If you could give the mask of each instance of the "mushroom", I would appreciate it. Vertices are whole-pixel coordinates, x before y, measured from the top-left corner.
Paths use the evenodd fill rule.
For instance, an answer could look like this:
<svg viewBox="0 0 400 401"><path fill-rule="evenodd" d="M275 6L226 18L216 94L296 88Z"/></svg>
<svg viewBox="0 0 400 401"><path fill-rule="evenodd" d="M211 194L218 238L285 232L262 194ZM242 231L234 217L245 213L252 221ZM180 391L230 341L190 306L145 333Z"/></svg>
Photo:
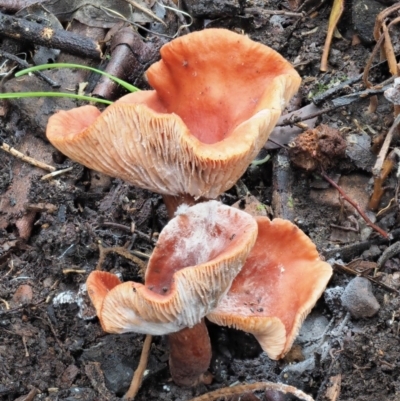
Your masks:
<svg viewBox="0 0 400 401"><path fill-rule="evenodd" d="M266 217L257 217L258 229L258 235L256 243L246 261L245 265L235 279L229 291L212 312L207 315L208 319L217 324L236 328L253 334L271 359L280 359L289 351L302 323L323 292L332 274L332 269L329 264L321 260L314 244L300 229L289 221L277 218L271 221Z"/></svg>
<svg viewBox="0 0 400 401"><path fill-rule="evenodd" d="M134 332L157 335L175 333L170 335L170 369L173 380L179 385L190 386L201 380L209 365L211 357L211 348L207 330L201 319L214 308L229 289L234 279L244 264L247 257L255 242L257 234L257 223L248 213L223 205L216 201L210 201L190 207L182 206L177 211L178 215L167 224L161 233L148 265L145 276L145 284L130 282L121 283L115 275L100 271L91 272L87 280L87 289L104 331L111 333Z"/></svg>
<svg viewBox="0 0 400 401"><path fill-rule="evenodd" d="M300 84L300 77L290 63L272 49L241 35L222 29L208 29L177 38L161 48L161 60L150 67L147 72L148 81L154 90L136 92L125 96L110 106L102 113L93 106L85 106L66 111L61 111L50 117L47 129L47 137L55 147L72 159L88 167L106 174L119 177L132 184L167 196L178 197L188 195L194 198L216 198L223 192L232 187L267 140L285 105L297 90Z"/></svg>
<svg viewBox="0 0 400 401"><path fill-rule="evenodd" d="M169 334L170 344L170 369L173 380L179 385L190 386L202 381L211 359L211 348L207 330L202 320L204 316L217 324L234 327L254 334L267 354L274 359L281 358L289 350L302 322L322 293L332 273L331 267L320 259L314 244L303 232L290 222L280 219L270 220L265 217L254 218L250 215L237 209L222 205L215 201L208 201L189 208L180 206L178 216L170 221L162 231L146 272L145 285L131 282L121 283L116 276L106 272L92 272L87 281L87 288L104 331L118 333L131 331L149 334Z"/></svg>

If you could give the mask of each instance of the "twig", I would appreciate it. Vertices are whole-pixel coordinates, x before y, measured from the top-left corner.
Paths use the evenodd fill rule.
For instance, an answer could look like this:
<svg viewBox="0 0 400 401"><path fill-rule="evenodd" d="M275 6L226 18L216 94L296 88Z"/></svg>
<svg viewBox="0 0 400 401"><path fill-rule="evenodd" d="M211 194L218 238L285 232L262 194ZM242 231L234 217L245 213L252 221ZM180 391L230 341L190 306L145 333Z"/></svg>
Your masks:
<svg viewBox="0 0 400 401"><path fill-rule="evenodd" d="M65 349L63 344L60 339L59 339L57 334L48 315L47 314L46 319L47 323L50 328L51 331L57 343L61 350L65 352ZM42 320L44 320L43 318Z"/></svg>
<svg viewBox="0 0 400 401"><path fill-rule="evenodd" d="M299 117L295 116L292 116L292 118L277 124L276 127L283 126L293 125L297 123L302 121L306 121L325 114L334 110L335 110L340 107L343 107L343 105L337 105L335 106L323 109L311 114L304 116Z"/></svg>
<svg viewBox="0 0 400 401"><path fill-rule="evenodd" d="M22 336L22 342L24 346L25 352L25 357L29 357L30 355L28 350L25 336Z"/></svg>
<svg viewBox="0 0 400 401"><path fill-rule="evenodd" d="M348 274L354 275L354 276L358 277L360 276L366 278L378 286L390 292L395 293L398 295L400 294L400 291L399 291L380 281L376 279L370 275L364 275L360 273L346 265L344 265L337 263L335 263L332 265L334 269L339 270Z"/></svg>
<svg viewBox="0 0 400 401"><path fill-rule="evenodd" d="M130 386L127 392L124 397L125 399L130 398L134 399L138 392L140 388L142 381L144 372L147 366L152 340L152 335L146 335L141 354L140 360L137 368L135 372Z"/></svg>
<svg viewBox="0 0 400 401"><path fill-rule="evenodd" d="M326 260L333 258L337 259L339 258L346 262L350 261L360 255L364 251L368 249L373 245L384 245L388 244L388 239L378 237L369 240L348 245L342 247L325 250L323 249L320 251ZM400 228L395 228L390 234L392 240L400 240Z"/></svg>
<svg viewBox="0 0 400 401"><path fill-rule="evenodd" d="M387 134L384 142L379 153L374 167L373 168L373 172L374 176L379 176L380 173L389 148L395 131L400 122L400 113L395 119L392 125Z"/></svg>
<svg viewBox="0 0 400 401"><path fill-rule="evenodd" d="M15 308L3 311L4 310L0 310L0 316L2 315L18 313L19 312L27 307L27 305L22 305ZM47 299L43 299L35 303L28 305L31 306L37 306L47 301L45 300Z"/></svg>
<svg viewBox="0 0 400 401"><path fill-rule="evenodd" d="M44 26L41 24L1 13L0 14L0 35L23 41L25 41L46 47L60 49L72 54L79 55L96 59L100 59L103 55L99 43L91 39L63 29L57 29Z"/></svg>
<svg viewBox="0 0 400 401"><path fill-rule="evenodd" d="M293 17L298 17L300 18L305 16L306 14L304 13L294 12L283 10L266 10L259 8L245 8L244 11L249 14L256 15L262 14L269 15L283 15Z"/></svg>
<svg viewBox="0 0 400 401"><path fill-rule="evenodd" d="M72 171L73 167L69 167L61 170L54 171L41 177L41 180L45 180L56 177L57 176L64 174L70 171Z"/></svg>
<svg viewBox="0 0 400 401"><path fill-rule="evenodd" d="M0 302L1 301L5 304L6 310L10 310L10 307L8 302L2 298L0 298Z"/></svg>
<svg viewBox="0 0 400 401"><path fill-rule="evenodd" d="M100 225L108 227L113 227L119 229L121 229L127 232L132 233L131 228L127 226L118 223L110 222L104 222Z"/></svg>
<svg viewBox="0 0 400 401"><path fill-rule="evenodd" d="M38 161L35 159L31 157L25 155L14 148L10 146L3 142L1 143L0 141L0 149L1 149L25 162L26 162L36 167L52 172L56 170L56 168L45 163Z"/></svg>
<svg viewBox="0 0 400 401"><path fill-rule="evenodd" d="M130 227L120 224L112 222L104 222L100 225L104 226L113 227L121 229L126 231L132 233L132 231ZM136 234L140 237L145 239L154 244L157 242L156 240L151 238L149 234L143 233L143 232L136 229L134 230L135 234Z"/></svg>
<svg viewBox="0 0 400 401"><path fill-rule="evenodd" d="M230 397L237 394L241 394L248 391L267 390L277 391L285 394L289 393L292 394L301 400L308 401L314 401L312 397L306 394L302 391L292 386L280 383L264 382L256 382L256 383L240 385L232 387L228 387L220 389L210 392L198 397L193 398L189 401L211 401L223 397Z"/></svg>
<svg viewBox="0 0 400 401"><path fill-rule="evenodd" d="M323 172L322 171L321 175L325 180L329 182L332 186L336 188L343 198L345 200L353 206L368 225L380 234L385 238L389 238L389 235L382 229L373 223L368 217L360 208L357 203L350 199L347 195L338 184L337 184Z"/></svg>
<svg viewBox="0 0 400 401"><path fill-rule="evenodd" d="M98 263L96 267L96 270L102 270L102 264L103 264L106 257L109 253L116 253L132 261L138 265L142 274L146 271L146 263L140 259L136 256L131 254L126 248L122 247L110 247L106 248L102 247L99 243L99 254L100 252Z"/></svg>
<svg viewBox="0 0 400 401"><path fill-rule="evenodd" d="M398 241L390 246L386 249L385 250L380 257L377 262L377 267L380 268L385 264L387 260L400 253L400 241Z"/></svg>
<svg viewBox="0 0 400 401"><path fill-rule="evenodd" d="M29 63L22 59L14 55L3 50L0 51L0 56L15 62L19 64L19 66L26 68L33 66L29 64ZM39 71L37 71L33 73L46 82L54 88L58 88L61 86L60 84L55 82L46 76L46 75Z"/></svg>
<svg viewBox="0 0 400 401"><path fill-rule="evenodd" d="M152 12L152 11L133 0L125 0L125 1L133 6L133 7L142 12L151 18L159 22L165 26L166 28L167 26L167 24L160 18Z"/></svg>
<svg viewBox="0 0 400 401"><path fill-rule="evenodd" d="M87 273L87 271L83 269L77 269L69 268L65 268L67 269L63 269L62 273L65 274L75 273L76 274L83 274Z"/></svg>

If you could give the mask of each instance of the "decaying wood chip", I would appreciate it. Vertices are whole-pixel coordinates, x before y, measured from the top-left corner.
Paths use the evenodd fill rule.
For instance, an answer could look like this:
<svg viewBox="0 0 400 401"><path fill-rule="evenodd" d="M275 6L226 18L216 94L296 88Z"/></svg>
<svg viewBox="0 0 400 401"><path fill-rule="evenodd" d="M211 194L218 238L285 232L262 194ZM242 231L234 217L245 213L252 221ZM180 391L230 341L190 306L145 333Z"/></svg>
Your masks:
<svg viewBox="0 0 400 401"><path fill-rule="evenodd" d="M101 399L111 401L115 401L120 400L110 392L105 386L103 373L100 366L100 362L90 362L85 364L84 368L86 376L88 377L92 386L99 394Z"/></svg>
<svg viewBox="0 0 400 401"><path fill-rule="evenodd" d="M25 395L21 396L14 400L15 401L32 401L39 392L39 390L35 388L32 388L27 395Z"/></svg>
<svg viewBox="0 0 400 401"><path fill-rule="evenodd" d="M325 395L326 399L330 401L337 401L339 398L340 393L341 389L341 374L338 374L338 375L330 377L330 382Z"/></svg>

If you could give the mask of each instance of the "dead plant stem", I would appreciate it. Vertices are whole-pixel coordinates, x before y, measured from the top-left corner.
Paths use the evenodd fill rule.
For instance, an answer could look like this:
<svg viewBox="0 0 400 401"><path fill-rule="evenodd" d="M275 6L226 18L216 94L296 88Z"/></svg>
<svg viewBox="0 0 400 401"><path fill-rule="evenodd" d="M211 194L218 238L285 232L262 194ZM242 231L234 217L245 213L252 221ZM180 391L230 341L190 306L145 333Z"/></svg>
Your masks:
<svg viewBox="0 0 400 401"><path fill-rule="evenodd" d="M384 142L379 153L375 164L373 168L373 173L375 177L379 177L380 173L381 173L382 167L391 143L392 141L393 135L396 129L400 122L400 113L395 119L385 138Z"/></svg>

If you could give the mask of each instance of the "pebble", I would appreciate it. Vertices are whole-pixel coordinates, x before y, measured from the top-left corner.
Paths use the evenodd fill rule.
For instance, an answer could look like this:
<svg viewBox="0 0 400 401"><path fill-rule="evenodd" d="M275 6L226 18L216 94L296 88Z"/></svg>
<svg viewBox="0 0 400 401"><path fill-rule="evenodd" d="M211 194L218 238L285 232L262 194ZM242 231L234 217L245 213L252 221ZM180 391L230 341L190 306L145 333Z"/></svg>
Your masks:
<svg viewBox="0 0 400 401"><path fill-rule="evenodd" d="M363 252L361 256L363 260L372 260L376 258L382 254L382 252L379 247L380 246L374 245L371 246L371 247Z"/></svg>
<svg viewBox="0 0 400 401"><path fill-rule="evenodd" d="M350 313L353 318L359 319L373 316L380 310L380 306L372 291L372 285L368 279L361 277L357 277L350 281L341 297L342 304Z"/></svg>

